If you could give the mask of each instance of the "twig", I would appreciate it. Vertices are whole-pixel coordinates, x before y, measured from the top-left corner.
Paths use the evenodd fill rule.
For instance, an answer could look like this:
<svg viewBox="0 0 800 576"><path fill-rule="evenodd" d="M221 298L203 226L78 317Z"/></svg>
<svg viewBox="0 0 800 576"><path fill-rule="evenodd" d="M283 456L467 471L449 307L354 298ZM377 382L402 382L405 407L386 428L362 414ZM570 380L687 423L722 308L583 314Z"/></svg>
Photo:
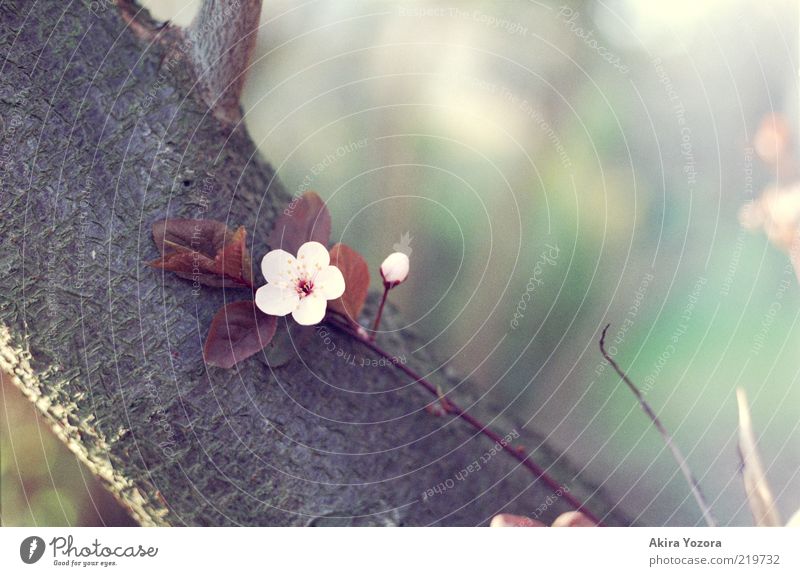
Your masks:
<svg viewBox="0 0 800 576"><path fill-rule="evenodd" d="M375 319L372 332L369 339L372 343L375 340L380 324L384 308L390 289L390 285L385 285L383 294Z"/></svg>
<svg viewBox="0 0 800 576"><path fill-rule="evenodd" d="M328 318L331 322L358 340L369 349L387 360L394 366L418 383L432 395L437 398L445 411L457 416L494 442L546 484L554 491L560 491L564 499L598 526L602 525L600 521L586 506L563 487L527 455L517 450L505 441L506 440L450 399L443 402L444 397L440 389L405 365L393 361L394 357L370 340L358 334L348 325L334 318Z"/></svg>
<svg viewBox="0 0 800 576"><path fill-rule="evenodd" d="M602 355L606 359L636 397L641 407L662 437L665 443L671 452L688 484L708 526L716 526L716 521L696 479L693 475L685 458L675 443L671 435L659 419L638 388L605 349L605 339L610 323L603 328L599 344Z"/></svg>

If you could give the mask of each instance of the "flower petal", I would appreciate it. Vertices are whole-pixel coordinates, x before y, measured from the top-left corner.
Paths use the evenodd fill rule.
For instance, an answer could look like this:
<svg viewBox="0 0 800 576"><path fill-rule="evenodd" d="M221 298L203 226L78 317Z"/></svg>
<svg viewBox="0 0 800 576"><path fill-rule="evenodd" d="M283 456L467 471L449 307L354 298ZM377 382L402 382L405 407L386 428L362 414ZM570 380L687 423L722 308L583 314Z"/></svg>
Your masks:
<svg viewBox="0 0 800 576"><path fill-rule="evenodd" d="M268 284L261 287L256 291L255 300L257 307L264 313L275 316L284 316L295 310L298 306L300 299L296 291L289 288L283 288L274 284Z"/></svg>
<svg viewBox="0 0 800 576"><path fill-rule="evenodd" d="M409 257L405 254L401 252L395 252L388 256L381 265L380 271L385 283L389 284L393 287L403 282L408 276L410 264Z"/></svg>
<svg viewBox="0 0 800 576"><path fill-rule="evenodd" d="M581 512L577 511L564 512L554 520L552 527L596 527L597 525Z"/></svg>
<svg viewBox="0 0 800 576"><path fill-rule="evenodd" d="M261 265L262 273L267 282L277 284L288 282L292 276L296 275L297 261L290 253L280 249L269 251L263 258Z"/></svg>
<svg viewBox="0 0 800 576"><path fill-rule="evenodd" d="M546 527L543 523L524 516L520 516L511 514L500 514L493 517L489 526L493 528L518 527Z"/></svg>
<svg viewBox="0 0 800 576"><path fill-rule="evenodd" d="M324 297L318 296L312 294L302 299L297 307L292 314L294 319L298 324L305 325L311 325L318 324L324 318L327 306L327 302Z"/></svg>
<svg viewBox="0 0 800 576"><path fill-rule="evenodd" d="M314 291L327 300L339 298L344 293L345 287L345 281L342 273L336 266L327 266L320 271L314 279Z"/></svg>
<svg viewBox="0 0 800 576"><path fill-rule="evenodd" d="M330 258L328 250L321 243L312 241L304 244L299 248L297 258L301 267L305 267L309 272L313 273L328 266L330 262Z"/></svg>

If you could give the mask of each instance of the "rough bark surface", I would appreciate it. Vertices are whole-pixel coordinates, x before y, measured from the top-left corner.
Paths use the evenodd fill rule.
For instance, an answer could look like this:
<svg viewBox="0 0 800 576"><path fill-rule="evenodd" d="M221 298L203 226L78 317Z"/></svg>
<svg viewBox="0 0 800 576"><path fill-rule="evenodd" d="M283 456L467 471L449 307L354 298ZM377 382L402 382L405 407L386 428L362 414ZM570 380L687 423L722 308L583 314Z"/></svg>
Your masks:
<svg viewBox="0 0 800 576"><path fill-rule="evenodd" d="M200 351L212 316L225 300L247 298L247 293L204 288L193 292L191 283L145 267L157 254L150 235L152 221L166 217L215 218L248 227L254 255L260 255L276 214L289 198L242 128L215 118L195 88L197 79L168 27L161 29L141 14L132 21L111 4L74 2L12 0L0 3L0 113L3 119L0 281L0 366L38 407L61 437L105 482L141 523L161 525L306 525L311 524L478 525L500 510L530 514L551 494L512 459L499 453L461 481L455 475L492 448L489 442L459 421L433 417L423 409L431 399L393 368L363 368L327 351L331 345L317 333L299 348L298 358L272 371L262 358L250 358L237 370L206 369ZM561 457L550 471L580 497L592 492ZM409 363L424 374L437 366L427 357L411 354L413 334L384 345L405 353ZM529 430L516 429L541 465L553 464L556 459ZM358 359L370 355L356 343L328 327L335 347ZM470 407L469 384L441 378L443 387L459 386L455 397ZM588 503L601 516L611 508L596 492ZM453 481L453 488L424 499L425 490ZM491 425L502 434L516 430L513 424L495 419ZM472 410L491 422L491 406L483 401ZM557 501L543 515L547 521L566 509ZM623 521L612 515L604 519L611 524Z"/></svg>

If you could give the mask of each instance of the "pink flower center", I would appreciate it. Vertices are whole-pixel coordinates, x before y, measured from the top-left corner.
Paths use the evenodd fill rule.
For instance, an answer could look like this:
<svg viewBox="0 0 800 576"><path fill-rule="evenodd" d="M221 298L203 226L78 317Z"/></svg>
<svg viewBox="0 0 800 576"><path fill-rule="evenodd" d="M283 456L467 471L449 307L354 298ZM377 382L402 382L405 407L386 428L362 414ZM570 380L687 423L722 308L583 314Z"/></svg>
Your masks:
<svg viewBox="0 0 800 576"><path fill-rule="evenodd" d="M301 298L310 295L313 291L314 286L312 281L308 279L300 279L297 284L296 289Z"/></svg>

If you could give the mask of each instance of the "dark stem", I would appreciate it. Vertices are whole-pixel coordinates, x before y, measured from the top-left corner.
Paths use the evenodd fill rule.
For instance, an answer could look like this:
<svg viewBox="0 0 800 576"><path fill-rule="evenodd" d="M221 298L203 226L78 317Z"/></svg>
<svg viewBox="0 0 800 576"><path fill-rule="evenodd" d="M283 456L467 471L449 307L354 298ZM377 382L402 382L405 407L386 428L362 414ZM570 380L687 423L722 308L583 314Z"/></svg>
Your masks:
<svg viewBox="0 0 800 576"><path fill-rule="evenodd" d="M708 526L716 526L716 521L696 479L692 473L686 460L670 434L648 403L639 389L619 366L606 350L605 345L605 339L610 323L603 328L599 344L602 355L606 359L636 397L641 407L662 437L665 443L670 450L690 488Z"/></svg>
<svg viewBox="0 0 800 576"><path fill-rule="evenodd" d="M384 308L389 292L391 288L389 284L384 284L384 291L376 316L373 327L372 332L369 338L370 342L374 342L379 328Z"/></svg>
<svg viewBox="0 0 800 576"><path fill-rule="evenodd" d="M489 428L450 399L446 399L441 391L434 385L405 365L392 361L395 357L377 345L370 339L359 336L349 325L341 322L335 318L328 317L330 321L364 344L367 348L389 361L391 365L403 372L437 398L445 412L454 414L466 422L479 432L489 438L541 480L555 492L561 492L564 499L598 526L602 525L600 521L586 506L563 487L527 455L509 445L500 435ZM379 320L388 289L385 292L377 318Z"/></svg>

